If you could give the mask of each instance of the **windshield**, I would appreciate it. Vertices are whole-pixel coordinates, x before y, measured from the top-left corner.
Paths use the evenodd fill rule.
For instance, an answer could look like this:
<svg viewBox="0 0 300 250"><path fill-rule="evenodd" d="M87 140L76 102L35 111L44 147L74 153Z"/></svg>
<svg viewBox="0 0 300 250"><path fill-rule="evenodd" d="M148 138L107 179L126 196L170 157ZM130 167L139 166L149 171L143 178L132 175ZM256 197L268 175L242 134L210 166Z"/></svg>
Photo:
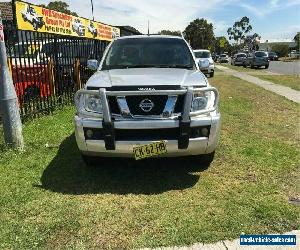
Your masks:
<svg viewBox="0 0 300 250"><path fill-rule="evenodd" d="M255 52L255 56L258 57L264 57L268 55L264 52Z"/></svg>
<svg viewBox="0 0 300 250"><path fill-rule="evenodd" d="M211 56L210 52L206 51L197 51L199 52L194 52L196 58L210 58Z"/></svg>
<svg viewBox="0 0 300 250"><path fill-rule="evenodd" d="M150 67L173 68L179 68L194 69L195 67L194 61L191 53L187 45L184 40L171 38L131 38L127 39L120 39L113 42L103 63L102 70L129 68L145 68Z"/></svg>
<svg viewBox="0 0 300 250"><path fill-rule="evenodd" d="M219 57L227 57L227 55L225 54L223 54Z"/></svg>
<svg viewBox="0 0 300 250"><path fill-rule="evenodd" d="M241 58L242 57L246 57L246 54L239 54L235 57Z"/></svg>

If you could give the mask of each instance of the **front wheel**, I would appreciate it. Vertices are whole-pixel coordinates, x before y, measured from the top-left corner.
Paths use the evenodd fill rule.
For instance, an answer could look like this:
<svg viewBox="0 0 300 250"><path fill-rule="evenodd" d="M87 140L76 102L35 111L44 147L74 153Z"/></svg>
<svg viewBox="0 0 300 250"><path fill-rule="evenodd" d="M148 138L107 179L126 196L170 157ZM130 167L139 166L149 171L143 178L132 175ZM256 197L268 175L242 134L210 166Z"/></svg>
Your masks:
<svg viewBox="0 0 300 250"><path fill-rule="evenodd" d="M265 69L268 69L269 67L269 65L265 65Z"/></svg>
<svg viewBox="0 0 300 250"><path fill-rule="evenodd" d="M214 77L214 72L211 72L210 75L210 77Z"/></svg>
<svg viewBox="0 0 300 250"><path fill-rule="evenodd" d="M209 167L211 163L214 159L215 151L212 152L208 154L206 154L194 156L195 160L207 167Z"/></svg>
<svg viewBox="0 0 300 250"><path fill-rule="evenodd" d="M246 63L243 63L243 67L246 68Z"/></svg>

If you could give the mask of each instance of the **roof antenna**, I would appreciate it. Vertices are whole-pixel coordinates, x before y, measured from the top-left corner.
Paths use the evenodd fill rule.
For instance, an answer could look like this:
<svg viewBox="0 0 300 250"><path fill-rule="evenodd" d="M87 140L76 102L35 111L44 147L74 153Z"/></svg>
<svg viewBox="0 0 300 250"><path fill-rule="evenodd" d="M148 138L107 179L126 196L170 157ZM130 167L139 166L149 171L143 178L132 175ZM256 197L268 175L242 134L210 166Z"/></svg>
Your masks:
<svg viewBox="0 0 300 250"><path fill-rule="evenodd" d="M149 25L149 19L148 22L148 36L150 36Z"/></svg>

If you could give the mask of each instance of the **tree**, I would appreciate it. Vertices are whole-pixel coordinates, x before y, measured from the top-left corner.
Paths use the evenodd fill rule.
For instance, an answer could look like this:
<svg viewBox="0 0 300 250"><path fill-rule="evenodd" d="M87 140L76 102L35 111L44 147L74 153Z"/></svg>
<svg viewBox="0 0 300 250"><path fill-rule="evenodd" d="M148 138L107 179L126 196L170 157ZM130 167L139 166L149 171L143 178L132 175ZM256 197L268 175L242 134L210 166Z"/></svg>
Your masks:
<svg viewBox="0 0 300 250"><path fill-rule="evenodd" d="M245 44L248 48L248 50L258 50L259 48L258 44L258 40L262 39L261 38L261 36L256 33L252 34L254 35L247 35L245 39Z"/></svg>
<svg viewBox="0 0 300 250"><path fill-rule="evenodd" d="M297 32L297 33L294 38L293 40L294 40L296 44L296 48L299 53L300 47L300 32Z"/></svg>
<svg viewBox="0 0 300 250"><path fill-rule="evenodd" d="M229 40L233 40L237 42L237 44L241 44L245 40L246 36L252 29L252 27L249 22L250 22L249 18L245 16L243 17L242 17L240 21L236 21L233 26L233 27L228 28L227 33L229 37Z"/></svg>
<svg viewBox="0 0 300 250"><path fill-rule="evenodd" d="M283 44L277 43L271 46L272 51L276 52L277 53L279 57L283 57L288 55L289 50L289 46L287 44Z"/></svg>
<svg viewBox="0 0 300 250"><path fill-rule="evenodd" d="M186 28L184 32L185 39L190 42L191 47L194 49L207 49L213 45L214 40L214 36L213 27L212 23L208 23L207 20L198 18L191 22Z"/></svg>
<svg viewBox="0 0 300 250"><path fill-rule="evenodd" d="M159 32L158 33L158 34L163 35L168 35L177 36L181 36L181 32L179 31L173 31L167 30L163 30Z"/></svg>
<svg viewBox="0 0 300 250"><path fill-rule="evenodd" d="M230 48L231 47L229 41L225 38L227 37L222 36L220 37L216 37L214 43L213 51L218 54L220 54L224 52L229 52Z"/></svg>
<svg viewBox="0 0 300 250"><path fill-rule="evenodd" d="M49 2L48 5L42 5L44 4L39 5L39 6L53 10L67 14L75 16L77 16L79 15L75 12L70 11L69 8L69 4L65 3L67 2L61 1L52 1L54 2Z"/></svg>

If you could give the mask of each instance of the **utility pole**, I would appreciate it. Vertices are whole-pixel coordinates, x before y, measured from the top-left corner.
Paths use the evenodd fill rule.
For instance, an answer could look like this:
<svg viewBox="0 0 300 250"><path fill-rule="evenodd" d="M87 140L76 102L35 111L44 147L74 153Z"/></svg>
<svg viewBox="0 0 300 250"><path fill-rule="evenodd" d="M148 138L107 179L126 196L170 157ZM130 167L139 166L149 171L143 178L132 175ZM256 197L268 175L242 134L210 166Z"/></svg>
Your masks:
<svg viewBox="0 0 300 250"><path fill-rule="evenodd" d="M94 22L94 11L93 0L91 0L91 4L92 16Z"/></svg>
<svg viewBox="0 0 300 250"><path fill-rule="evenodd" d="M24 145L22 131L22 125L19 112L19 108L18 101L16 93L8 67L6 49L5 45L3 27L1 11L0 12L0 112L2 116L3 124L4 135L5 141L7 145L19 150L23 150Z"/></svg>

